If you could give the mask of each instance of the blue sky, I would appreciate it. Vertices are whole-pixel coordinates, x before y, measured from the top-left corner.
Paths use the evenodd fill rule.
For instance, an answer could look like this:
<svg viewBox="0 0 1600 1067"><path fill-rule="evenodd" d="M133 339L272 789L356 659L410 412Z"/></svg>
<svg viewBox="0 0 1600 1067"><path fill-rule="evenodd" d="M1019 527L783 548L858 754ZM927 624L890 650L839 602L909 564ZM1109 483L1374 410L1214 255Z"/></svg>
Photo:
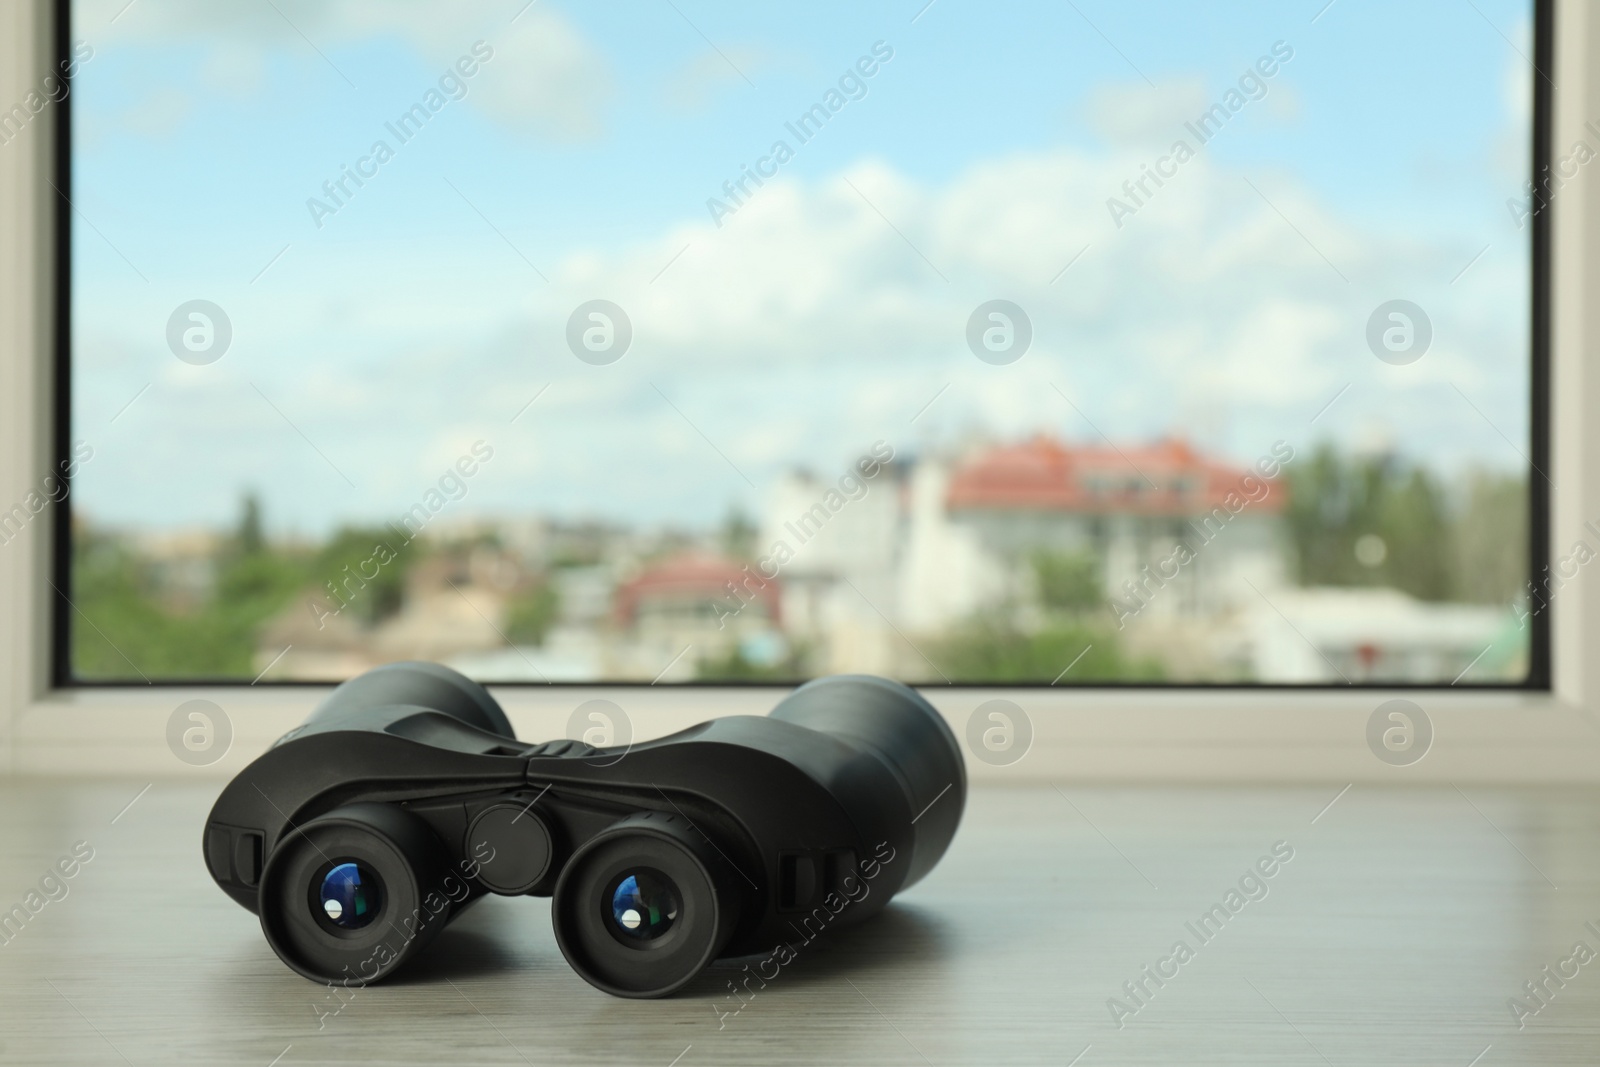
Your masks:
<svg viewBox="0 0 1600 1067"><path fill-rule="evenodd" d="M493 441L498 454L462 510L709 523L734 502L759 511L762 485L785 466L840 464L877 438L927 452L976 435L1140 439L1174 431L1246 462L1280 439L1394 446L1443 468L1519 466L1527 432L1527 243L1504 206L1525 176L1530 40L1527 3L1377 2L1298 3L1005 5L813 4L783 15L757 5L344 3L213 6L189 0L120 3L80 0L73 34L96 47L72 91L77 137L75 267L77 435L96 445L75 501L91 517L152 527L230 521L244 488L261 490L274 524L308 533L403 511L473 439ZM1119 230L1104 203L1279 40L1295 54L1210 145ZM895 53L822 132L719 229L704 203L880 40ZM1383 365L1361 346L1366 314L1395 296L1419 301L1435 319L1435 348L1409 368ZM961 343L967 313L997 295L1018 301L1035 320L1036 346L1010 368L981 365ZM595 296L630 309L635 347L608 368L579 363L562 340L568 313ZM166 317L195 297L222 305L235 328L230 352L208 367L181 364L165 346ZM404 146L384 129L480 39L495 56ZM396 155L319 230L305 201L382 137Z"/></svg>

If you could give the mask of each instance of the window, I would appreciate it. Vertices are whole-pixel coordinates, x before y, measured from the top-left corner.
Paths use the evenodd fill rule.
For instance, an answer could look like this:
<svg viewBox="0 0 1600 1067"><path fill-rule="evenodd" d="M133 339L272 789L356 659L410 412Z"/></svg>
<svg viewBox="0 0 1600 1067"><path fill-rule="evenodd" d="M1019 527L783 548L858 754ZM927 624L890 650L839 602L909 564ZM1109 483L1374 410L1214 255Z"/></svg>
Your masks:
<svg viewBox="0 0 1600 1067"><path fill-rule="evenodd" d="M755 8L713 4L213 5L74 1L63 62L71 62L70 420L60 446L75 475L57 574L75 609L59 612L59 680L337 680L393 658L439 658L490 682L786 681L841 670L981 684L1546 684L1540 536L1546 508L1540 211L1553 189L1530 183L1548 97L1546 20L1526 0L1403 9L1070 5Z"/></svg>

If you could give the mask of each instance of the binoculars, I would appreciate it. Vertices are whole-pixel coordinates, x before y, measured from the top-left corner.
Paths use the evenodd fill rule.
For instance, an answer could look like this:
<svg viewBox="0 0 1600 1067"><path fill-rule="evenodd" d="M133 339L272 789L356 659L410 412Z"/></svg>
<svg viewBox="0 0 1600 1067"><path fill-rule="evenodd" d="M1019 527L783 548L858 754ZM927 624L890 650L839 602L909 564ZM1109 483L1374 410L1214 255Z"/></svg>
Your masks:
<svg viewBox="0 0 1600 1067"><path fill-rule="evenodd" d="M289 968L310 979L354 985L380 981L411 961L457 914L485 894L549 896L556 941L569 964L590 984L615 996L643 998L671 995L718 958L797 951L821 933L866 919L929 872L945 852L960 822L966 794L965 768L954 733L924 697L900 683L872 676L830 676L798 687L766 716L725 716L654 741L598 748L574 739L522 744L487 689L452 670L429 662L381 666L339 686L308 718L242 771L222 792L206 823L202 848L210 874L224 891L258 916L268 942Z"/></svg>

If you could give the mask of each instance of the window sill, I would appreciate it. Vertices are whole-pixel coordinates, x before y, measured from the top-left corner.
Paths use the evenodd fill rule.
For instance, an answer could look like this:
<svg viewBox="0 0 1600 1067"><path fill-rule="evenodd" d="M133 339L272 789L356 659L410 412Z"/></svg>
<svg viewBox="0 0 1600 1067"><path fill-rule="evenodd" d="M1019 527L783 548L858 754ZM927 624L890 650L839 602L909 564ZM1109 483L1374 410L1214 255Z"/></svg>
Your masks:
<svg viewBox="0 0 1600 1067"><path fill-rule="evenodd" d="M1496 783L1600 782L1600 717L1546 694L1511 691L1152 691L944 688L923 690L962 739L978 705L1001 698L1022 708L1033 728L1033 740L1022 759L1000 767L967 756L969 776L979 783L1039 782L1054 779L1107 782L1473 782ZM13 723L8 763L12 774L88 776L118 773L160 777L231 776L304 717L330 690L314 686L285 689L132 687L56 690L25 707ZM565 737L572 711L588 699L608 699L629 715L636 740L662 736L714 716L767 713L784 691L752 688L613 688L553 689L514 687L494 690L521 738ZM1367 722L1379 704L1396 696L1415 702L1431 719L1435 739L1424 758L1406 767L1380 762L1366 745ZM180 704L200 698L224 708L235 732L226 755L207 767L192 767L177 759L166 745L167 721Z"/></svg>

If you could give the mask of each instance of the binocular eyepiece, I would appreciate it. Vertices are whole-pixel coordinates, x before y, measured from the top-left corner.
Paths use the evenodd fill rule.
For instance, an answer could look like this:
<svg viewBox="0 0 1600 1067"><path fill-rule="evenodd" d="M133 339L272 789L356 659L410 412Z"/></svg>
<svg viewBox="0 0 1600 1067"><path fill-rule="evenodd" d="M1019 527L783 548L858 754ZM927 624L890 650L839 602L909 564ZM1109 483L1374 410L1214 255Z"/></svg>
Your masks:
<svg viewBox="0 0 1600 1067"><path fill-rule="evenodd" d="M822 932L870 917L939 862L957 829L966 798L965 769L956 739L940 715L914 689L872 676L833 676L802 685L765 716L713 719L663 739L601 749L578 741L518 742L503 712L484 687L438 664L402 663L377 668L339 686L309 717L237 776L220 795L204 830L204 858L219 887L259 917L267 940L285 964L310 979L354 985L381 980L409 962L461 910L486 894L551 896L555 937L569 964L593 986L620 997L659 997L681 989L714 959L798 949Z"/></svg>

